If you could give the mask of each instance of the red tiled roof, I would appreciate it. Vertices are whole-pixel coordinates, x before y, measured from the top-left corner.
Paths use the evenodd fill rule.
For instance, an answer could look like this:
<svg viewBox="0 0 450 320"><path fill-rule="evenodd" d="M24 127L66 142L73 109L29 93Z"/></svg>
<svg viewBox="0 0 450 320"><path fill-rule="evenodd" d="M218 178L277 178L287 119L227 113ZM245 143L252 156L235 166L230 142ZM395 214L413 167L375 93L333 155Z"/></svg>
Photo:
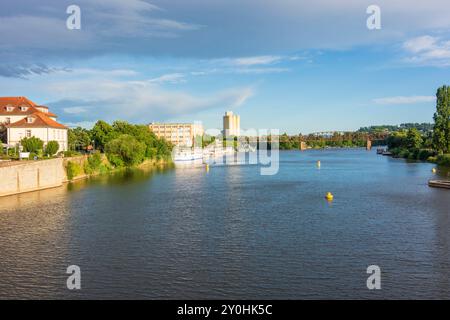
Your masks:
<svg viewBox="0 0 450 320"><path fill-rule="evenodd" d="M30 100L25 97L0 97L0 115L27 115L32 114L40 111L36 108L44 108L49 109L45 106L37 106L34 102ZM45 115L52 117L58 117L53 113L49 112ZM25 111L20 110L21 105L29 108ZM13 107L12 111L7 111L7 107Z"/></svg>
<svg viewBox="0 0 450 320"><path fill-rule="evenodd" d="M47 116L47 114L40 112L36 112L19 121L6 125L6 127L11 128L33 128L46 127L63 129L67 129L67 127L51 119ZM31 123L28 123L28 118L31 117L35 120Z"/></svg>

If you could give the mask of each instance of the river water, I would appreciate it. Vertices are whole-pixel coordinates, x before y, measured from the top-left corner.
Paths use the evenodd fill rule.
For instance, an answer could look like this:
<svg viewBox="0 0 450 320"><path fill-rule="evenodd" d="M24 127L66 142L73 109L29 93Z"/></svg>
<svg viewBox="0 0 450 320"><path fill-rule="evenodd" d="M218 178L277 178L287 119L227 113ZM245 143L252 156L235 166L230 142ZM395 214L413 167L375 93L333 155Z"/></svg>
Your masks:
<svg viewBox="0 0 450 320"><path fill-rule="evenodd" d="M428 188L427 180L436 176L432 172L433 165L425 163L409 163L403 160L380 156L360 149L280 152L280 168L277 175L262 176L258 165L211 166L209 172L202 168L160 168L126 171L69 184L59 188L0 198L0 298L66 298L209 299L216 298L235 299L386 298L450 298L450 190ZM68 290L66 286L68 265L78 265L81 270L81 290ZM368 290L366 285L368 265L378 265L381 270L381 290ZM334 201L330 203L323 198L328 190L334 194ZM321 160L321 169L316 168L316 160ZM447 176L448 172L438 171L438 175Z"/></svg>

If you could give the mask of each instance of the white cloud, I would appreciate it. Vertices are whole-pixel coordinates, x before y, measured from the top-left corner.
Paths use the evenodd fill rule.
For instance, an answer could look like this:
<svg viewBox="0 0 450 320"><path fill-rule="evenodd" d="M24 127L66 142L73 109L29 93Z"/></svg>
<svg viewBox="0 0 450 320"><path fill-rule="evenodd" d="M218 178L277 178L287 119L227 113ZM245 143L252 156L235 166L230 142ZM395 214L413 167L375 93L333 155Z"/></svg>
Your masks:
<svg viewBox="0 0 450 320"><path fill-rule="evenodd" d="M185 75L181 73L172 73L168 74L165 74L156 78L149 79L148 82L153 83L171 83L173 84L182 82L186 82Z"/></svg>
<svg viewBox="0 0 450 320"><path fill-rule="evenodd" d="M422 103L433 102L437 99L436 98L435 96L395 96L393 97L389 97L379 98L372 100L377 104L387 105L396 104L413 104Z"/></svg>
<svg viewBox="0 0 450 320"><path fill-rule="evenodd" d="M72 114L76 114L83 113L87 111L86 108L82 107L71 107L67 108L63 108L63 110L65 113Z"/></svg>
<svg viewBox="0 0 450 320"><path fill-rule="evenodd" d="M71 128L81 127L84 128L90 129L95 125L95 121L82 121L80 122L64 122L63 124Z"/></svg>
<svg viewBox="0 0 450 320"><path fill-rule="evenodd" d="M441 39L442 38L426 35L411 39L403 43L403 48L408 55L404 60L409 63L412 63L420 65L441 66L442 67L450 66L450 41Z"/></svg>
<svg viewBox="0 0 450 320"><path fill-rule="evenodd" d="M140 123L144 123L156 120L163 120L173 117L188 115L210 109L224 109L238 107L244 104L248 99L254 95L254 88L250 86L234 87L208 93L203 95L195 94L181 90L169 90L161 85L165 83L182 79L181 75L173 74L151 79L126 80L122 78L108 75L100 76L101 72L76 78L71 77L70 73L51 75L46 80L39 83L36 89L48 96L50 101L48 105L56 114L60 113L61 121L74 124L94 121L99 119L110 120L121 119Z"/></svg>
<svg viewBox="0 0 450 320"><path fill-rule="evenodd" d="M277 73L288 72L291 70L288 68L280 68L268 67L264 67L262 68L247 68L239 69L235 70L236 73L247 74L262 74Z"/></svg>
<svg viewBox="0 0 450 320"><path fill-rule="evenodd" d="M272 64L278 62L282 59L280 56L255 56L253 57L245 57L233 59L231 62L236 65L241 66L265 65Z"/></svg>

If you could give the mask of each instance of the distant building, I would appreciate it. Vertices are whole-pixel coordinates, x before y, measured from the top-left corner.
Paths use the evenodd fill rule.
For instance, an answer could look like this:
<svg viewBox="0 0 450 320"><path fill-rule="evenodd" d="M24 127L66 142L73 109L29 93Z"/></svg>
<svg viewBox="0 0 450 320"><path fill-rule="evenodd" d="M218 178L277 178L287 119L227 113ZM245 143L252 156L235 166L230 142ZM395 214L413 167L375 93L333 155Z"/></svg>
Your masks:
<svg viewBox="0 0 450 320"><path fill-rule="evenodd" d="M227 111L223 117L223 133L225 137L230 137L234 136L239 137L240 135L240 118L238 115L234 115L232 111Z"/></svg>
<svg viewBox="0 0 450 320"><path fill-rule="evenodd" d="M68 151L68 128L56 121L57 116L49 111L48 107L37 105L33 102L25 97L0 97L0 123L5 124L7 135L7 144L15 146L20 143L20 140L25 137L36 137L40 139L44 142L44 146L50 141L57 141L59 145L59 151Z"/></svg>
<svg viewBox="0 0 450 320"><path fill-rule="evenodd" d="M194 142L194 138L198 136L203 136L204 130L202 124L198 123L153 123L149 124L149 129L154 132L157 137L162 138L177 146L193 146Z"/></svg>

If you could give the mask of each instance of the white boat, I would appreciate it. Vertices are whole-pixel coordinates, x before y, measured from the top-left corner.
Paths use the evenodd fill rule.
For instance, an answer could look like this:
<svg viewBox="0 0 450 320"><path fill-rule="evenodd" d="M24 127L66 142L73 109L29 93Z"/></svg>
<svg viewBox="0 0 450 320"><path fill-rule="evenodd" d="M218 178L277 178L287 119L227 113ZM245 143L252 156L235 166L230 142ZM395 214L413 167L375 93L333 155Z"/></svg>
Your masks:
<svg viewBox="0 0 450 320"><path fill-rule="evenodd" d="M200 150L194 150L189 149L185 150L175 150L172 156L174 162L178 162L193 161L203 159L203 152Z"/></svg>

